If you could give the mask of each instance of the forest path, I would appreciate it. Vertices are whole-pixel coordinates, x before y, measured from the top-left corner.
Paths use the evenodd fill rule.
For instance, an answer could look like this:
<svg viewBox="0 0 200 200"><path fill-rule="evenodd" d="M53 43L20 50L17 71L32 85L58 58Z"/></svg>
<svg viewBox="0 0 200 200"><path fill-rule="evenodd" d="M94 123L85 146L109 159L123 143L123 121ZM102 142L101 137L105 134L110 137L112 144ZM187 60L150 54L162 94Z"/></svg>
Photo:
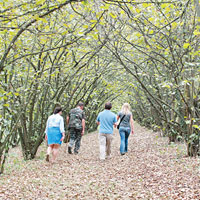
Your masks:
<svg viewBox="0 0 200 200"><path fill-rule="evenodd" d="M159 137L158 133L155 133L142 127L135 123L135 135L130 135L129 142L129 152L122 157L119 152L120 138L117 130L115 130L114 139L112 145L112 158L104 161L99 161L99 156L98 133L89 134L83 137L79 155L69 155L66 151L66 144L62 144L57 164L52 165L45 161L46 146L42 145L37 154L37 158L31 161L24 161L19 159L19 148L15 148L10 157L7 169L4 175L0 176L0 199L11 200L16 200L20 199L27 200L31 199L52 200L60 199L73 200L105 200L136 199L149 200L153 199L158 200L170 200L174 199L187 200L200 200L200 181L199 170L200 158L190 158L186 157L185 146L181 144L168 145L168 138Z"/></svg>

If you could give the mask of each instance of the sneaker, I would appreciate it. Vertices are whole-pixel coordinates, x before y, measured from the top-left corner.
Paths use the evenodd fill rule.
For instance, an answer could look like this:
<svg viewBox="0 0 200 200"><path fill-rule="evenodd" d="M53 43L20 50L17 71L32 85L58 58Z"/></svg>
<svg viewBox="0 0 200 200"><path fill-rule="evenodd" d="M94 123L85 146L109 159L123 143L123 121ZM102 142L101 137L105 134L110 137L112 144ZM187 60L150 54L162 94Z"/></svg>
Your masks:
<svg viewBox="0 0 200 200"><path fill-rule="evenodd" d="M49 155L47 153L46 157L46 161L49 162Z"/></svg>
<svg viewBox="0 0 200 200"><path fill-rule="evenodd" d="M121 153L122 156L126 154L125 153Z"/></svg>
<svg viewBox="0 0 200 200"><path fill-rule="evenodd" d="M72 152L71 147L68 147L68 153L71 154L72 154Z"/></svg>

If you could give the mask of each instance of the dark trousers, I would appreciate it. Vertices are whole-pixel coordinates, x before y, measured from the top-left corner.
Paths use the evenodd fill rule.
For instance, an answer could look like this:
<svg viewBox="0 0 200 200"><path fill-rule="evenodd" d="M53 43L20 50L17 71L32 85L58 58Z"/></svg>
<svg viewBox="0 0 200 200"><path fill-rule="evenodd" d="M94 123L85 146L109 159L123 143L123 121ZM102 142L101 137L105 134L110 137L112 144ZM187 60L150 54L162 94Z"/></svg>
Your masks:
<svg viewBox="0 0 200 200"><path fill-rule="evenodd" d="M78 152L78 151L80 148L81 141L82 135L81 136L82 130L77 129L73 128L71 128L69 129L70 135L70 140L68 146L72 148L74 145L75 144L74 152Z"/></svg>

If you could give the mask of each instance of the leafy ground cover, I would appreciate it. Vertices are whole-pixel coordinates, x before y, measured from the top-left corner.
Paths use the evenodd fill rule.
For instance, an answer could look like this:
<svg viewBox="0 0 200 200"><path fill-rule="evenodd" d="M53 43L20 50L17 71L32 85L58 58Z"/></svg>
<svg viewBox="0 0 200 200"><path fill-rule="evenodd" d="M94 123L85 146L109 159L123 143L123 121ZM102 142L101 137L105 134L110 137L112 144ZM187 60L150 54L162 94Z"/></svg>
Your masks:
<svg viewBox="0 0 200 200"><path fill-rule="evenodd" d="M119 148L120 140L119 135L116 130L112 147L112 157L102 162L99 159L98 136L97 132L83 136L81 150L78 155L69 155L66 151L66 144L62 145L57 164L50 164L45 161L46 146L43 144L37 154L37 158L31 161L23 161L19 148L13 149L7 162L5 172L0 178L0 199L6 200L25 199L72 199L97 200L118 199L167 200L179 199L182 200L200 200L200 159L186 157L186 147L182 144L174 144L168 145L168 138L159 137L159 133L154 133L136 124L135 125L135 135L131 135L129 141L129 152L122 157L119 153Z"/></svg>

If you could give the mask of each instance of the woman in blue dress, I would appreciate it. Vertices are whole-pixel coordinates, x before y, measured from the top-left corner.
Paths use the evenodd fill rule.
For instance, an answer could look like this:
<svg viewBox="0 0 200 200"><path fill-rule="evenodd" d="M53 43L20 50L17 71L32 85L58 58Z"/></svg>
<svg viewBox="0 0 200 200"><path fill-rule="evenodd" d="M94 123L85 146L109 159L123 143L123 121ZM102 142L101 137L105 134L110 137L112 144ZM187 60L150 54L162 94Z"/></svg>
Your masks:
<svg viewBox="0 0 200 200"><path fill-rule="evenodd" d="M120 147L120 151L121 155L124 155L128 150L128 138L131 132L133 135L134 133L133 119L132 114L130 110L130 105L128 103L124 103L121 110L118 114L117 116L117 120L119 120L120 118L121 123L120 121L119 132L121 140Z"/></svg>
<svg viewBox="0 0 200 200"><path fill-rule="evenodd" d="M48 146L46 158L46 161L49 162L49 158L51 153L52 153L52 162L54 163L56 160L58 153L59 148L65 136L64 123L63 117L61 116L62 114L62 108L60 107L56 107L54 111L53 115L49 116L48 120L47 121L45 133L46 133L45 138L47 141Z"/></svg>

